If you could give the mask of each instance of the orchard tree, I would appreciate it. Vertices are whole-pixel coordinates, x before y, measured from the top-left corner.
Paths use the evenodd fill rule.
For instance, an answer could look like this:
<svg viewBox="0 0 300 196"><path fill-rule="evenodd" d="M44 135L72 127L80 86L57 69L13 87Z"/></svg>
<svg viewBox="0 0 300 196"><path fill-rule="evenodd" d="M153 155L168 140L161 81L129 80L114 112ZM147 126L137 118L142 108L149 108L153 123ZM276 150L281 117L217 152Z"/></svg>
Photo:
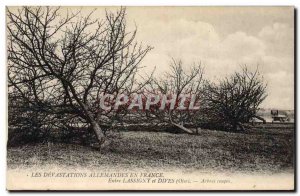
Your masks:
<svg viewBox="0 0 300 196"><path fill-rule="evenodd" d="M190 123L195 124L196 126L197 122L196 118L200 108L199 104L201 100L203 83L203 68L201 64L202 63L194 64L188 69L185 69L181 60L172 59L170 66L170 71L163 73L161 77L153 78L151 82L148 83L146 92L149 94L156 94L161 95L159 104L152 106L147 110L145 110L146 117L153 120L161 123L165 123L177 128L184 132L192 134L195 132L185 127L185 124ZM165 102L165 106L162 110L161 104Z"/></svg>
<svg viewBox="0 0 300 196"><path fill-rule="evenodd" d="M102 125L116 115L115 111L104 111L96 107L100 96L107 93L116 95L125 92L130 95L135 89L139 89L141 84L137 83L135 76L139 69L139 64L152 47L143 47L135 42L136 30L129 32L126 27L126 10L122 8L114 13L107 11L104 20L92 19L92 12L85 16L79 11L75 13L62 11L59 7L22 7L14 10L7 9L7 28L8 76L9 94L13 93L22 99L22 104L47 114L47 121L43 120L43 127L68 126L73 123L81 122L88 124L97 137L100 146L105 142L105 136Z"/></svg>
<svg viewBox="0 0 300 196"><path fill-rule="evenodd" d="M266 84L263 78L257 69L253 72L249 71L247 67L243 66L240 72L236 72L229 77L227 77L216 84L211 82L206 84L204 89L204 103L203 107L205 111L205 116L207 116L207 120L208 122L228 127L234 130L239 130L244 131L247 124L251 119L256 118L260 119L265 123L264 119L256 115L260 105L263 102L267 95L266 92Z"/></svg>

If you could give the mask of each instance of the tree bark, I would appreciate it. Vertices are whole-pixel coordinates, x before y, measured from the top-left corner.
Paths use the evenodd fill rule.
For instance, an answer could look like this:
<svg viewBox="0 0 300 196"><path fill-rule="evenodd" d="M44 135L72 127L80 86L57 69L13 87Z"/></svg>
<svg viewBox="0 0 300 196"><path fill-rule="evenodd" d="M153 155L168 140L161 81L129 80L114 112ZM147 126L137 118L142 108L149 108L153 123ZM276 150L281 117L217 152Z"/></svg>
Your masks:
<svg viewBox="0 0 300 196"><path fill-rule="evenodd" d="M99 124L95 119L92 114L87 108L84 104L82 102L83 108L88 118L88 122L89 121L94 132L97 138L99 145L100 146L93 146L96 148L99 150L100 150L105 141L105 137L104 133Z"/></svg>
<svg viewBox="0 0 300 196"><path fill-rule="evenodd" d="M92 127L92 128L98 140L100 147L102 146L105 141L105 136L102 129L101 128L98 123L99 122L96 122L93 118L91 123Z"/></svg>
<svg viewBox="0 0 300 196"><path fill-rule="evenodd" d="M93 115L89 110L85 103L79 99L76 92L74 88L71 84L72 83L66 82L63 78L62 80L64 84L64 82L67 83L69 86L70 90L74 97L77 102L83 110L87 118L87 119L91 125L94 132L98 140L99 146L100 147L96 147L100 150L102 145L103 145L105 141L105 137L104 133L96 119L95 119Z"/></svg>

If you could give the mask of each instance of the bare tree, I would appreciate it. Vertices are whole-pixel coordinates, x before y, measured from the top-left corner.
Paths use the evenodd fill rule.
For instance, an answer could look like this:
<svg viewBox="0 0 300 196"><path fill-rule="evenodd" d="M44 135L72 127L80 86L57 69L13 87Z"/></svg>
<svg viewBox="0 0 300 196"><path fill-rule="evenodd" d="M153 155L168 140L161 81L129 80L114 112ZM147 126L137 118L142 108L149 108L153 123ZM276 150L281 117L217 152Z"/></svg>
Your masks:
<svg viewBox="0 0 300 196"><path fill-rule="evenodd" d="M201 63L195 64L192 65L189 70L185 70L183 66L183 62L179 60L172 59L170 66L170 71L163 74L162 77L157 78L153 78L152 82L147 85L147 93L151 93L169 96L170 95L175 96L175 108L170 110L170 103L166 104L166 108L162 110L159 104L151 106L149 110L146 110L146 114L147 118L157 121L161 123L166 123L176 127L183 131L187 133L193 134L195 132L183 126L187 123L197 124L196 119L197 114L199 110L189 110L189 104L191 101L191 97L194 96L194 103L197 104L201 99L201 90L203 86L203 68ZM182 96L187 95L187 98ZM177 109L181 107L184 109Z"/></svg>
<svg viewBox="0 0 300 196"><path fill-rule="evenodd" d="M254 72L249 71L245 65L240 72L236 72L229 77L227 77L218 84L214 83L207 83L205 86L204 97L204 101L205 105L202 105L205 111L208 122L224 126L229 127L234 130L238 130L239 129L243 131L245 130L244 126L253 118L257 118L261 120L265 123L264 119L256 115L259 106L263 101L266 97L266 85L257 68Z"/></svg>
<svg viewBox="0 0 300 196"><path fill-rule="evenodd" d="M126 28L126 12L123 7L115 13L107 12L104 20L92 19L92 12L86 16L82 16L80 11L73 13L69 12L63 16L59 7L23 7L15 11L7 10L7 29L8 39L7 43L8 57L8 75L9 93L13 92L18 94L26 104L42 112L49 114L47 121L42 125L51 127L67 126L73 123L81 122L89 125L96 135L100 145L104 144L105 136L100 124L111 119L108 117L116 115L114 111L104 111L98 108L97 104L100 96L108 93L116 95L125 92L129 94L133 92L135 88L140 88L136 81L135 76L139 68L139 64L152 47L148 46L144 48L135 41L136 30L128 32Z"/></svg>

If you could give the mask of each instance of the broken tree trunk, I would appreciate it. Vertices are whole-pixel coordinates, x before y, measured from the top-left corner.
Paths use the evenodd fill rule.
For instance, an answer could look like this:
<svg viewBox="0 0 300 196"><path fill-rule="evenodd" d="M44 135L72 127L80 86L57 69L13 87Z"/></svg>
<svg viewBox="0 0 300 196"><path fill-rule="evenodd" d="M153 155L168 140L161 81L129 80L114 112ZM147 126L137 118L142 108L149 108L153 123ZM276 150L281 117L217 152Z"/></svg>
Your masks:
<svg viewBox="0 0 300 196"><path fill-rule="evenodd" d="M192 130L188 129L181 125L173 122L171 122L172 124L185 132L192 134L194 133Z"/></svg>
<svg viewBox="0 0 300 196"><path fill-rule="evenodd" d="M264 122L262 123L265 124L266 124L266 120L263 118L259 116L257 116L255 115L254 117Z"/></svg>
<svg viewBox="0 0 300 196"><path fill-rule="evenodd" d="M169 114L169 119L172 125L173 125L187 133L192 134L193 134L195 133L191 130L184 127L183 125L173 122L170 112Z"/></svg>

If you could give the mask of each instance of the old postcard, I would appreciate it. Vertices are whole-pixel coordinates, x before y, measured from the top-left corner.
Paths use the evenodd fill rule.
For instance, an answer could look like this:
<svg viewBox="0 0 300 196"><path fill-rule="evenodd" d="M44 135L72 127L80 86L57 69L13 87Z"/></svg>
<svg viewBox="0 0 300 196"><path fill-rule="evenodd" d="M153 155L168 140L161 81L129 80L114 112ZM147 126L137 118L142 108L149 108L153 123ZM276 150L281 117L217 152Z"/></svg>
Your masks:
<svg viewBox="0 0 300 196"><path fill-rule="evenodd" d="M7 157L7 190L193 190L197 191L212 190L294 190L295 184L295 113L294 24L294 7L95 7L11 6L6 8L6 25L8 120Z"/></svg>

